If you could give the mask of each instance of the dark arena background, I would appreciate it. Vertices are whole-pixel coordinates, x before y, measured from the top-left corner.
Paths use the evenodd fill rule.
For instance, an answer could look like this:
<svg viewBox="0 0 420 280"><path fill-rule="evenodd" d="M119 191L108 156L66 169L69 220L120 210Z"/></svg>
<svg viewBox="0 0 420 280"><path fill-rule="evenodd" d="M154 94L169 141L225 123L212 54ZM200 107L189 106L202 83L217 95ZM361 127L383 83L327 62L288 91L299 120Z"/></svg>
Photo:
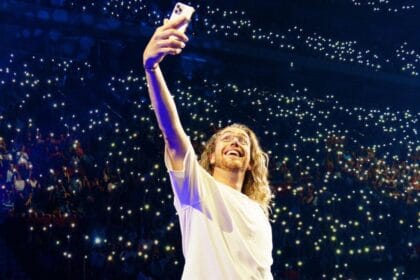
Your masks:
<svg viewBox="0 0 420 280"><path fill-rule="evenodd" d="M161 66L179 111L182 123L198 155L203 149L204 142L219 128L235 122L243 123L254 129L269 157L270 183L274 198L270 218L273 231L273 279L420 279L419 161L420 157L419 125L420 85L420 3L415 0L328 0L212 1L186 2L197 9L187 31L190 40L180 56L167 57ZM24 0L18 1L2 0L0 4L0 269L0 279L180 279L184 263L179 225L168 175L163 160L164 142L150 104L142 61L142 53L155 28L171 13L176 1L120 0Z"/></svg>

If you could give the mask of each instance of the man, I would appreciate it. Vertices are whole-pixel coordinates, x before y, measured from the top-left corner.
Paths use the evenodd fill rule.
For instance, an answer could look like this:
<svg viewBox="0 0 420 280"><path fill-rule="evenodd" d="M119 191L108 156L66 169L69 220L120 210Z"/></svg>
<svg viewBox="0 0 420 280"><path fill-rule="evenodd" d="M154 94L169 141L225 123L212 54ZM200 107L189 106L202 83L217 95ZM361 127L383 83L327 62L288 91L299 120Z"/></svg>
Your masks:
<svg viewBox="0 0 420 280"><path fill-rule="evenodd" d="M166 20L161 27L157 28L145 49L143 55L143 63L145 70L150 98L165 141L165 163L169 173L174 195L174 204L178 214L181 227L183 253L185 258L185 264L182 279L273 279L270 270L272 262L272 244L271 227L268 220L268 213L271 194L267 178L268 155L261 150L256 136L248 127L238 124L231 125L219 131L211 137L198 162L190 141L182 126L173 100L168 89L159 65L166 55L176 55L180 53L188 40L187 36L176 29L187 21L184 17L170 21Z"/></svg>

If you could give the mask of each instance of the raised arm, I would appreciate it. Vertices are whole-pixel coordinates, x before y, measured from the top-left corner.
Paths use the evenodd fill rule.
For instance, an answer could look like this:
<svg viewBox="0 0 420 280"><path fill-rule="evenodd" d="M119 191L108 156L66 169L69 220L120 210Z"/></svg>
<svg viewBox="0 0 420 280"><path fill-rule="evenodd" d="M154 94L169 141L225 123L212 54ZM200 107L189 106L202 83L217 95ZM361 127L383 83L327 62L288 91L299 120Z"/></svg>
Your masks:
<svg viewBox="0 0 420 280"><path fill-rule="evenodd" d="M159 65L166 55L175 55L180 54L185 45L188 40L187 36L176 29L186 22L186 18L179 18L175 20L165 20L165 23L156 30L145 49L143 55L143 64L145 69L149 95L158 123L160 129L164 137L165 143L168 150L170 159L174 170L183 170L183 162L188 146L188 138L181 124L175 103L170 93Z"/></svg>

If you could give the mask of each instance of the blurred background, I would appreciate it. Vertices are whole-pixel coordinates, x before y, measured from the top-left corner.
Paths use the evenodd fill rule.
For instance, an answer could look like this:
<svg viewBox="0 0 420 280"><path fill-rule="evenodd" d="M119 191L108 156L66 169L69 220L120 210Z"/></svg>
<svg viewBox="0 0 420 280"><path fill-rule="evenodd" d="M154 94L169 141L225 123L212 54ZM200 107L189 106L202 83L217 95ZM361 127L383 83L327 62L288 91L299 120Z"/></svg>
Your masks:
<svg viewBox="0 0 420 280"><path fill-rule="evenodd" d="M245 1L204 1L188 2L196 11L187 31L190 41L180 56L166 58L161 66L178 108L183 125L199 156L207 139L220 128L235 122L246 124L256 132L264 149L270 156L270 184L274 195L271 218L273 232L274 279L419 279L420 227L419 197L420 183L419 99L420 87L420 6L415 0ZM163 141L147 93L142 65L142 52L153 32L171 13L176 1L118 0L94 1L48 0L4 1L0 3L0 242L0 279L180 279L184 262L179 227L166 168L163 163Z"/></svg>

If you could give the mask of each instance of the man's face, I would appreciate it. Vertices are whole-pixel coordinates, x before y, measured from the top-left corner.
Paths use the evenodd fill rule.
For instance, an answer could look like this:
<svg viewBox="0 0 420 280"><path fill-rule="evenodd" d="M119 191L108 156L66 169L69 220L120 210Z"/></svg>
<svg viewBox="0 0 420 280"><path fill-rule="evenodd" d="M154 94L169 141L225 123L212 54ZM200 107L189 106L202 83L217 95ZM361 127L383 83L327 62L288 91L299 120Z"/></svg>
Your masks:
<svg viewBox="0 0 420 280"><path fill-rule="evenodd" d="M223 169L233 171L242 171L251 170L250 164L251 152L251 142L249 137L245 131L241 129L232 127L228 127L222 131L216 140L215 150L210 159L210 163L214 166Z"/></svg>

